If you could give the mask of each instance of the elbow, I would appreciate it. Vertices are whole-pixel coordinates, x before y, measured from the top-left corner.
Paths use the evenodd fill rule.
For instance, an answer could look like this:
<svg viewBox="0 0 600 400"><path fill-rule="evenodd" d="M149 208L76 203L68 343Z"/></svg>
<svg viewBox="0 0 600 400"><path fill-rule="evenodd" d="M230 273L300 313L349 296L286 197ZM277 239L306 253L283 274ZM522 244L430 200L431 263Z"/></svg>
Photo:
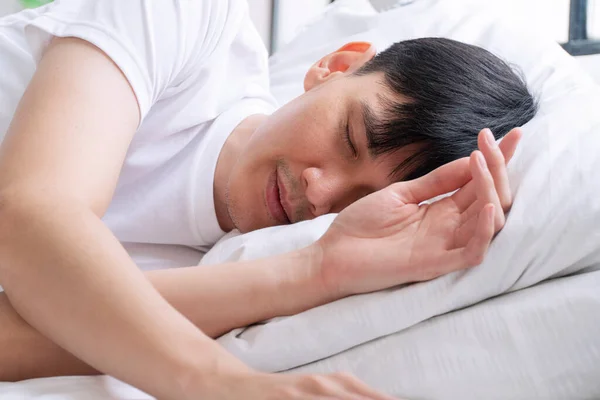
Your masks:
<svg viewBox="0 0 600 400"><path fill-rule="evenodd" d="M71 245L79 233L75 228L88 225L91 219L99 221L97 214L87 203L69 195L60 195L57 190L33 189L28 187L23 189L4 190L0 189L0 285L8 288L13 281L17 284L31 276L33 270L41 268L47 264L48 259L65 256L61 252L64 246Z"/></svg>
<svg viewBox="0 0 600 400"><path fill-rule="evenodd" d="M26 191L22 190L0 189L0 249L5 244L10 242L11 237L20 230L24 229L28 226L27 222L31 222L31 218L35 213L37 207L41 206L41 201L35 196L29 195Z"/></svg>
<svg viewBox="0 0 600 400"><path fill-rule="evenodd" d="M20 223L23 218L24 213L27 208L26 201L20 200L20 196L10 190L4 190L0 189L0 261L5 248L10 245L11 238L14 236L10 233L14 233L17 228L21 228L24 226ZM3 263L0 263L0 268L1 268Z"/></svg>
<svg viewBox="0 0 600 400"><path fill-rule="evenodd" d="M12 191L4 190L0 190L0 285L5 287L9 286L7 282L14 271L13 262L14 253L21 247L22 238L25 234L27 229L31 227L33 221L31 217L32 214L31 209L30 200L21 195Z"/></svg>
<svg viewBox="0 0 600 400"><path fill-rule="evenodd" d="M95 210L78 199L71 196L66 196L58 194L56 190L49 190L43 187L36 187L30 188L26 188L4 189L0 187L0 245L1 247L4 239L9 239L17 233L21 231L39 227L41 221L48 219L50 217L57 217L63 213L68 213L69 210L76 212L79 210L85 210L96 214Z"/></svg>
<svg viewBox="0 0 600 400"><path fill-rule="evenodd" d="M76 205L72 203L66 203L60 199L53 196L48 196L43 190L35 192L28 190L0 190L0 286L9 287L10 282L19 280L27 271L28 260L50 243L49 241L56 237L57 229L61 229L61 224L69 217L63 214L77 212Z"/></svg>
<svg viewBox="0 0 600 400"><path fill-rule="evenodd" d="M10 287L9 282L14 274L11 267L13 265L10 260L10 254L14 247L13 242L15 239L14 230L14 228L20 226L17 222L17 215L19 208L14 206L13 200L8 197L4 193L0 192L0 284L5 290Z"/></svg>
<svg viewBox="0 0 600 400"><path fill-rule="evenodd" d="M50 187L47 185L32 183L20 185L12 185L18 187L4 187L0 186L0 221L25 218L30 221L33 215L42 213L46 215L55 213L61 210L84 210L92 213L101 219L108 208L110 204L110 199L102 197L86 195L85 193L73 193L64 187ZM2 232L2 224L0 224L0 235Z"/></svg>

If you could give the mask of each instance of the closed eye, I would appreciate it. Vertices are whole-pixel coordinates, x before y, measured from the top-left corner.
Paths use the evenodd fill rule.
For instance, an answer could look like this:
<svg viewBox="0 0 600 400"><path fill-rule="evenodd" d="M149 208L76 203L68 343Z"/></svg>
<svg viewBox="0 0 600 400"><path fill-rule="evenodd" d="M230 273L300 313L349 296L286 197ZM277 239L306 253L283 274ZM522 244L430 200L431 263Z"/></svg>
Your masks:
<svg viewBox="0 0 600 400"><path fill-rule="evenodd" d="M350 131L350 125L347 121L345 126L344 133L344 137L348 147L350 150L354 158L358 158L358 153L356 148L352 141Z"/></svg>

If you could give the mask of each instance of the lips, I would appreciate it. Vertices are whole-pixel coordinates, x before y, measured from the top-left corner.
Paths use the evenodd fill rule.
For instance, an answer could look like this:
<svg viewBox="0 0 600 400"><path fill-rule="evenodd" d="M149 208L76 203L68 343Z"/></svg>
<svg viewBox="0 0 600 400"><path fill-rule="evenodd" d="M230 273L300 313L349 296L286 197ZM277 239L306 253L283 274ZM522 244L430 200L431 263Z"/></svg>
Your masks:
<svg viewBox="0 0 600 400"><path fill-rule="evenodd" d="M268 182L267 186L266 195L266 199L267 207L272 218L280 224L289 224L290 221L282 204L282 189L285 190L285 188L279 183L277 171L276 169L271 175Z"/></svg>
<svg viewBox="0 0 600 400"><path fill-rule="evenodd" d="M292 213L293 208L288 200L288 196L286 187L283 179L279 179L279 175L278 174L278 178L277 182L278 182L280 202L283 208L289 223L292 222L290 217Z"/></svg>

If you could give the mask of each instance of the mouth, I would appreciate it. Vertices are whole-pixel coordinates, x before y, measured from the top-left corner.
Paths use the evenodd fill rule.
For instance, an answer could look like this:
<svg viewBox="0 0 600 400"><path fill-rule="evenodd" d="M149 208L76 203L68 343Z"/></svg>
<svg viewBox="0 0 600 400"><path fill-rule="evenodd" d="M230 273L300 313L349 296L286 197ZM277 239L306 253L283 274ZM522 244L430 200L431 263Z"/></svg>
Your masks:
<svg viewBox="0 0 600 400"><path fill-rule="evenodd" d="M266 196L266 201L268 210L272 218L280 224L290 224L289 215L284 207L285 197L285 186L281 183L276 169L270 177L267 185Z"/></svg>

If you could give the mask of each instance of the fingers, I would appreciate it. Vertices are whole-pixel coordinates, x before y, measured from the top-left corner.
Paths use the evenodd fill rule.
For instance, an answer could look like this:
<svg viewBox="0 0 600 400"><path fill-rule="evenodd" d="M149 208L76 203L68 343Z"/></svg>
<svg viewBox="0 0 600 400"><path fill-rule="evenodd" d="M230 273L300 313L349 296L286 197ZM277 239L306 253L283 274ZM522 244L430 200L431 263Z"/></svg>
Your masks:
<svg viewBox="0 0 600 400"><path fill-rule="evenodd" d="M476 266L482 263L490 243L494 234L494 206L488 203L480 212L476 220L477 226L465 246L450 251L444 258L448 263L447 270L442 272L440 275Z"/></svg>
<svg viewBox="0 0 600 400"><path fill-rule="evenodd" d="M515 128L505 135L499 145L501 151L506 161L506 165L511 160L516 150L517 146L520 141L522 137L522 132L521 128Z"/></svg>
<svg viewBox="0 0 600 400"><path fill-rule="evenodd" d="M489 129L485 129L480 132L478 138L478 145L485 158L493 178L494 182L502 207L496 210L497 213L507 211L512 203L512 197L506 169L506 165L510 160L514 154L516 147L522 136L522 132L519 128L515 128L508 133L503 139L498 147ZM473 183L471 181L452 196L452 198L460 211L463 212L473 205L476 199L476 189ZM468 214L465 218L469 218L474 214ZM475 211L479 211L478 207Z"/></svg>
<svg viewBox="0 0 600 400"><path fill-rule="evenodd" d="M505 160L504 156L497 144L493 135L489 129L484 129L480 134L478 138L478 145L483 155L483 161L487 166L501 206L499 210L501 211L507 209L511 201L511 196L507 174Z"/></svg>
<svg viewBox="0 0 600 400"><path fill-rule="evenodd" d="M395 192L400 195L405 203L412 203L417 204L432 198L451 192L460 188L466 184L471 178L469 167L469 158L462 158L444 165L424 176L410 181L397 183L393 185Z"/></svg>
<svg viewBox="0 0 600 400"><path fill-rule="evenodd" d="M489 129L484 129L478 138L479 147L485 158L488 167L494 180L496 191L498 195L502 209L497 211L508 211L512 203L512 199L507 172L506 165L510 158L506 159L504 153L498 145L494 137ZM507 155L511 158L514 153L517 144L520 139L520 130L513 130L506 136L508 140L504 147Z"/></svg>
<svg viewBox="0 0 600 400"><path fill-rule="evenodd" d="M235 393L231 398L294 400L396 400L395 398L381 393L371 388L350 374L342 373L336 373L324 375L316 374L306 375L302 374L276 375L259 373L248 377L245 384L236 385L237 388L242 389L244 393Z"/></svg>
<svg viewBox="0 0 600 400"><path fill-rule="evenodd" d="M376 400L395 400L395 398L378 392L368 386L353 376L345 373L336 374L339 379L343 380L343 383L346 389L358 396L357 399L360 398Z"/></svg>
<svg viewBox="0 0 600 400"><path fill-rule="evenodd" d="M467 209L475 199L475 188L468 184L471 177L467 163L467 158L463 158L442 166L422 177L411 181L394 184L396 192L403 196L402 200L406 203L417 203L460 189L455 195L455 200L461 211ZM522 136L520 128L514 128L504 138L498 146L489 129L485 129L480 132L478 138L478 145L485 157L497 187L503 207L495 211L498 213L509 208L512 200L506 170L506 164L511 159Z"/></svg>
<svg viewBox="0 0 600 400"><path fill-rule="evenodd" d="M426 270L422 271L422 275L416 280L429 280L453 272L478 265L483 261L494 234L494 204L486 204L477 216L476 222L477 226L469 235L469 237L464 246L450 250L444 253L430 266Z"/></svg>
<svg viewBox="0 0 600 400"><path fill-rule="evenodd" d="M512 203L512 198L506 175L506 171L499 173L505 177L493 179L491 171L486 166L480 152L476 151L471 155L471 167L473 179L470 183L474 189L475 193L475 199L467 209L463 211L460 218L461 222L461 226L457 229L455 236L455 241L456 247L463 247L469 239L477 224L477 219L483 205L490 203L495 206L494 227L494 234L500 230L504 225L506 221L505 211L509 208ZM498 184L505 184L508 195L505 194L504 203L500 197L503 189L498 189ZM500 179L505 181L503 183L499 183Z"/></svg>
<svg viewBox="0 0 600 400"><path fill-rule="evenodd" d="M462 250L462 257L468 267L472 267L481 264L483 261L495 232L493 220L495 213L494 206L491 204L487 204L481 211L479 215L475 232L472 238Z"/></svg>
<svg viewBox="0 0 600 400"><path fill-rule="evenodd" d="M494 218L494 225L498 230L505 224L505 216L499 195L496 188L494 179L484 157L481 152L475 151L471 156L471 169L473 177L472 181L475 186L476 194L476 203L482 205L489 204L493 204L496 211Z"/></svg>

